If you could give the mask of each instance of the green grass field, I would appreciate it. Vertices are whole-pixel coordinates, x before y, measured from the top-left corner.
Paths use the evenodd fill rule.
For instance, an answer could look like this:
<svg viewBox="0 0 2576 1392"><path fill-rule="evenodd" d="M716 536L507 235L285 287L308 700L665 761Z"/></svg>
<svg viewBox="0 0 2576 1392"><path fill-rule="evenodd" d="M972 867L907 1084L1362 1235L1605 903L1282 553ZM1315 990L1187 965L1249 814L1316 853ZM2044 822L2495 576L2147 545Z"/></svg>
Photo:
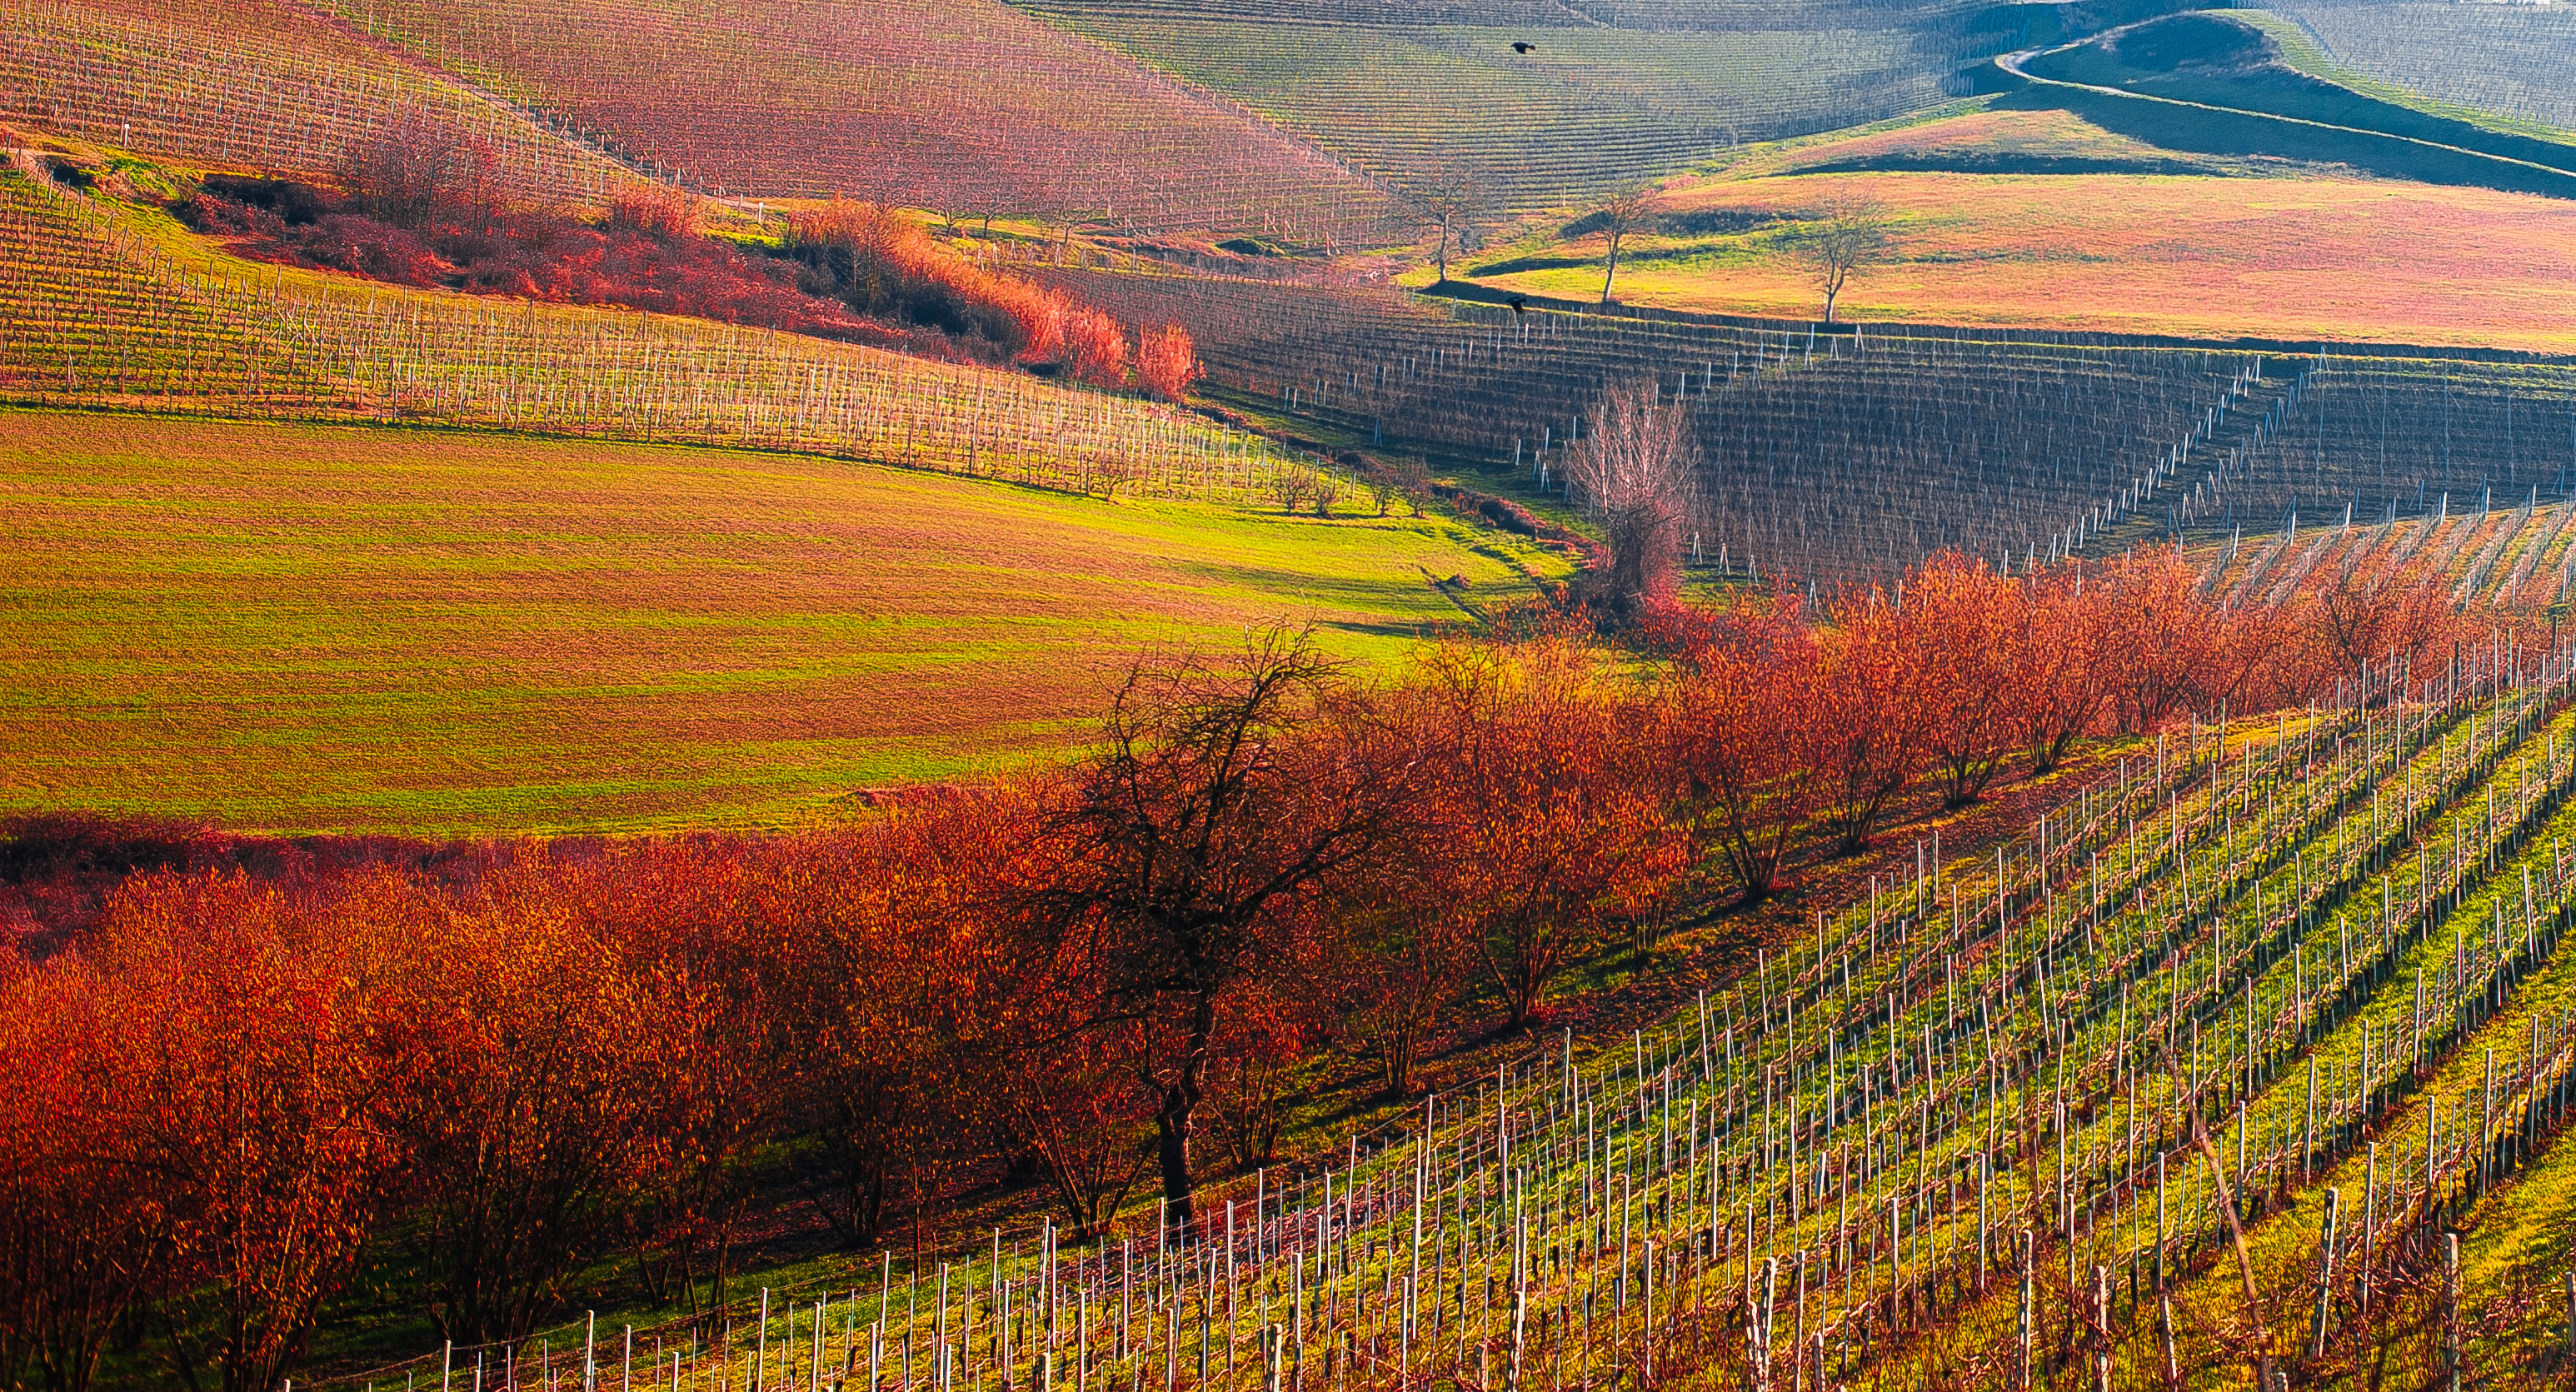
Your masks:
<svg viewBox="0 0 2576 1392"><path fill-rule="evenodd" d="M1312 621L1330 647L1361 662L1391 663L1419 636L1467 619L1429 580L1463 575L1475 604L1513 597L1556 559L1444 519L1288 518L1175 503L1098 500L806 457L435 432L0 412L0 627L0 808L177 814L244 828L492 832L791 822L866 786L955 776L1079 739L1113 675L1152 645L1233 643L1253 621Z"/></svg>

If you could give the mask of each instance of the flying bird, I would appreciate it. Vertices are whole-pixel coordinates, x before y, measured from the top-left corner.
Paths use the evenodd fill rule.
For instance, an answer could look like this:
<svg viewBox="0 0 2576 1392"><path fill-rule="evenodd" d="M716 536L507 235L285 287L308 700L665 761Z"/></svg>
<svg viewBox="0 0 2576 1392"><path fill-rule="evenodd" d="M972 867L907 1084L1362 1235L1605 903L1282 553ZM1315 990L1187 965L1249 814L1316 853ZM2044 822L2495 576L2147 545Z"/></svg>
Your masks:
<svg viewBox="0 0 2576 1392"><path fill-rule="evenodd" d="M1514 41L1510 47L1518 54L1526 55L1534 51L1535 45L1526 41Z"/></svg>

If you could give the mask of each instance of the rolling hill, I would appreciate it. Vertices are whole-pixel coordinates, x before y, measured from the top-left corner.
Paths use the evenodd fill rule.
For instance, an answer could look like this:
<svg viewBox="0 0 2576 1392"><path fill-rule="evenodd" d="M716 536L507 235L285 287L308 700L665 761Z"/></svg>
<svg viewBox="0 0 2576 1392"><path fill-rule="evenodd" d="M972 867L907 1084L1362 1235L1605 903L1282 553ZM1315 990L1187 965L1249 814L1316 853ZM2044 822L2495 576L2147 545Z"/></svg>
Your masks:
<svg viewBox="0 0 2576 1392"><path fill-rule="evenodd" d="M1947 4L1912 10L1869 4L1805 3L1775 6L1695 0L1644 3L1399 5L1363 0L1287 10L1265 0L1186 5L1167 0L1025 0L1031 11L1237 101L1396 185L1418 188L1467 179L1490 215L1560 210L1706 162L1741 144L1876 119L1937 104L1966 39L1963 11Z"/></svg>
<svg viewBox="0 0 2576 1392"><path fill-rule="evenodd" d="M2333 66L2446 104L2466 114L2531 122L2563 132L2576 131L2576 16L2562 6L2494 3L2445 4L2379 0L2327 0L2323 3L2277 3L2265 7L2296 22L2319 43Z"/></svg>
<svg viewBox="0 0 2576 1392"><path fill-rule="evenodd" d="M614 189L642 182L634 172L588 140L544 124L290 0L212 0L200 5L159 0L8 0L0 5L0 120L202 168L329 176L398 116L417 112L488 142L511 190L522 197L595 209Z"/></svg>
<svg viewBox="0 0 2576 1392"><path fill-rule="evenodd" d="M1893 256L1856 274L1841 306L1845 318L2297 342L2385 342L2563 353L2576 348L2570 325L2568 233L2576 227L2576 201L2286 170L2281 178L2189 174L2176 156L2167 173L1978 171L1960 152L1905 158L1887 136L1854 140L1847 158L1860 172L1679 180L1663 196L1671 214L1734 218L1735 226L1704 234L1637 238L1622 261L1617 294L1632 305L1800 319L1819 315L1822 301L1797 253L1796 222L1840 193L1877 200L1893 218ZM1578 300L1599 297L1603 254L1598 237L1516 245L1467 273L1478 284ZM2070 160L2140 161L2142 146L2121 144L2108 154L2068 154ZM1837 166L1835 143L1800 148L1800 161ZM1914 164L1968 164L1964 170L1906 168Z"/></svg>
<svg viewBox="0 0 2576 1392"><path fill-rule="evenodd" d="M1472 182L1492 215L1566 209L1718 157L1737 144L1880 118L1939 102L1949 64L1941 11L1922 19L1864 6L1646 6L1664 28L1575 22L1516 29L1503 13L1484 24L1417 22L1413 7L1354 6L1284 21L1230 8L1047 0L1036 12L1202 87L1225 94L1392 184L1419 189L1461 175Z"/></svg>
<svg viewBox="0 0 2576 1392"><path fill-rule="evenodd" d="M247 828L485 832L791 824L863 789L991 770L1080 739L1124 665L1154 646L1217 643L1259 621L1311 622L1332 652L1373 663L1530 590L1530 574L1562 574L1561 558L1451 521L1363 516L1293 518L1176 502L1114 502L810 457L412 430L0 410L0 549L14 559L0 596L13 639L0 659L0 809L174 815Z"/></svg>
<svg viewBox="0 0 2576 1392"><path fill-rule="evenodd" d="M0 171L0 280L10 291L0 325L0 398L47 404L476 427L623 439L802 450L1085 492L1142 492L1236 501L1263 496L1279 471L1313 465L1197 413L994 368L955 364L796 334L680 316L405 288L346 275L247 262L185 231L155 199L63 186L35 160Z"/></svg>
<svg viewBox="0 0 2576 1392"><path fill-rule="evenodd" d="M1001 212L1097 220L1131 230L1250 230L1301 245L1372 244L1388 237L1399 210L1386 189L1259 120L991 0L792 0L751 11L703 0L330 0L339 17L409 55L604 137L693 186L745 199L847 195L965 215Z"/></svg>

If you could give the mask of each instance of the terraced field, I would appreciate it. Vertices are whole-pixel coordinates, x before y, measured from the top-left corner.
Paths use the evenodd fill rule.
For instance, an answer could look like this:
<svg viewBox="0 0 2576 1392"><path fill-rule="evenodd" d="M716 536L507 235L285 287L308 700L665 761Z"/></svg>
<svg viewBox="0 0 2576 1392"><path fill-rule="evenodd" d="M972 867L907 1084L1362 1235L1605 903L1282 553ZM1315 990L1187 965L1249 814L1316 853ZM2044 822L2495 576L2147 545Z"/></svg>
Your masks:
<svg viewBox="0 0 2576 1392"><path fill-rule="evenodd" d="M1946 858L1935 839L1900 873L1666 1021L1578 1060L1572 1040L1540 1039L1473 1090L1440 1096L1311 1167L1272 1169L1201 1195L1190 1243L1075 1245L1017 1229L945 1254L952 1305L934 1310L886 1286L782 1290L783 1376L884 1365L908 1345L972 1388L1008 1386L1060 1359L1114 1388L1195 1367L1194 1386L1396 1387L1435 1377L1532 1386L1663 1374L1776 1388L1887 1378L1892 1385L2240 1386L2263 1361L2315 1378L2348 1375L2377 1348L2394 1273L2417 1268L2444 1228L2552 1144L2576 1107L2576 865L2576 733L2565 652L2530 652L2499 638L2437 672L2371 671L2343 704L2144 740L1992 853ZM2463 1356L2496 1378L2545 1374L2555 1358L2518 1327L2467 1331ZM677 1326L649 1375L695 1388L738 1376L722 1355L684 1354ZM2255 1228L2256 1309L2232 1299L2231 1212ZM2388 1371L2417 1386L2440 1371L2418 1339ZM1013 1316L1050 1299L1067 1305L1052 1337Z"/></svg>
<svg viewBox="0 0 2576 1392"><path fill-rule="evenodd" d="M698 187L749 198L842 194L960 214L1015 213L1098 218L1128 229L1240 229L1316 246L1384 238L1394 209L1385 190L1277 130L989 0L796 0L750 9L698 0L323 0L325 9L404 52L589 131Z"/></svg>
<svg viewBox="0 0 2576 1392"><path fill-rule="evenodd" d="M1508 309L1384 293L1066 270L1045 274L1124 315L1188 325L1221 393L1367 451L1436 453L1453 466L1561 490L1566 437L1603 386L1646 377L1691 401L1709 486L1699 556L1741 574L1747 564L1825 583L1895 575L1943 546L2020 562L2163 537L2277 529L2292 508L2318 522L2470 511L2485 490L2502 516L2532 493L2562 498L2576 475L2576 370L2560 363L2502 364L2424 356L2269 354L2228 348L2120 346L2069 336L1871 326L1838 335L1762 320L1692 322Z"/></svg>
<svg viewBox="0 0 2576 1392"><path fill-rule="evenodd" d="M11 168L0 180L0 399L48 404L480 427L620 439L803 450L1086 493L1151 493L1237 503L1264 497L1278 470L1312 468L1253 436L1184 411L999 370L944 364L861 347L692 319L424 291L246 262L208 248L154 206L70 191Z"/></svg>
<svg viewBox="0 0 2576 1392"><path fill-rule="evenodd" d="M1711 160L1739 143L1877 119L1937 102L1946 70L1934 39L1879 15L1839 11L1795 12L1743 26L1661 32L1608 27L1528 29L1495 26L1288 22L1049 0L1042 13L1197 86L1221 92L1387 181L1414 187L1450 171L1471 174L1496 212L1562 209ZM1537 33L1534 53L1513 51Z"/></svg>
<svg viewBox="0 0 2576 1392"><path fill-rule="evenodd" d="M346 155L401 112L422 111L492 144L504 175L523 198L594 206L637 176L596 149L381 49L291 0L219 0L183 5L153 0L0 0L0 119L201 167L330 175Z"/></svg>
<svg viewBox="0 0 2576 1392"><path fill-rule="evenodd" d="M1380 518L1292 519L1181 503L1109 502L803 456L525 439L453 432L0 411L0 614L0 811L91 811L201 817L228 827L482 832L790 822L863 788L984 770L1079 738L1120 668L1150 645L1235 642L1247 622L1310 621L1330 649L1363 661L1390 661L1418 636L1468 621L1430 579L1463 576L1476 603L1506 603L1561 560L1449 522Z"/></svg>

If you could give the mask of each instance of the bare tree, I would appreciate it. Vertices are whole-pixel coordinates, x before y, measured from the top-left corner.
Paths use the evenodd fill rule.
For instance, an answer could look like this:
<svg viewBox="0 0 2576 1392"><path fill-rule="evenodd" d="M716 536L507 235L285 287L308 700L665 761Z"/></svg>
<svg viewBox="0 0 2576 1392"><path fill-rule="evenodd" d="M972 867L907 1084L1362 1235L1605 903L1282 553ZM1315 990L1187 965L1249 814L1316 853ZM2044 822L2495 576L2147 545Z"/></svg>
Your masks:
<svg viewBox="0 0 2576 1392"><path fill-rule="evenodd" d="M1250 633L1239 660L1212 664L1190 657L1158 669L1139 663L1116 695L1095 752L1075 771L1059 828L1073 855L1034 898L1041 920L1087 946L1111 1020L1133 1022L1146 1032L1138 1076L1155 1098L1156 1150L1170 1222L1186 1233L1193 1181L1189 1144L1208 1079L1211 1050L1258 1005L1263 974L1284 971L1302 949L1296 905L1330 886L1377 843L1388 811L1406 792L1400 771L1372 766L1357 743L1317 737L1339 669L1303 630L1272 628Z"/></svg>
<svg viewBox="0 0 2576 1392"><path fill-rule="evenodd" d="M351 198L369 216L407 228L425 228L441 211L459 211L486 225L497 208L500 191L499 156L487 140L447 124L443 119L417 107L408 107L348 151L341 162L338 177Z"/></svg>
<svg viewBox="0 0 2576 1392"><path fill-rule="evenodd" d="M1602 605L1614 617L1625 616L1669 598L1675 589L1683 531L1696 509L1698 452L1684 405L1660 399L1658 383L1650 379L1608 389L1587 414L1586 436L1572 451L1570 474L1580 498L1600 519L1609 554Z"/></svg>
<svg viewBox="0 0 2576 1392"><path fill-rule="evenodd" d="M1810 222L1798 242L1798 254L1825 296L1825 323L1834 324L1836 302L1849 277L1858 269L1886 260L1896 245L1891 221L1883 205L1871 198L1838 192Z"/></svg>
<svg viewBox="0 0 2576 1392"><path fill-rule="evenodd" d="M1418 188L1425 230L1434 238L1433 253L1438 276L1436 284L1445 284L1448 279L1447 267L1453 253L1464 254L1474 249L1476 241L1476 222L1484 205L1483 188L1470 172L1454 165L1444 165Z"/></svg>
<svg viewBox="0 0 2576 1392"><path fill-rule="evenodd" d="M1284 513L1294 514L1302 502L1315 495L1319 479L1313 470L1295 466L1279 468L1271 480L1270 493L1281 504Z"/></svg>
<svg viewBox="0 0 2576 1392"><path fill-rule="evenodd" d="M1605 235L1607 245L1606 270L1601 304L1612 304L1617 269L1625 238L1646 226L1654 211L1651 190L1639 189L1621 193L1608 200L1587 219Z"/></svg>

